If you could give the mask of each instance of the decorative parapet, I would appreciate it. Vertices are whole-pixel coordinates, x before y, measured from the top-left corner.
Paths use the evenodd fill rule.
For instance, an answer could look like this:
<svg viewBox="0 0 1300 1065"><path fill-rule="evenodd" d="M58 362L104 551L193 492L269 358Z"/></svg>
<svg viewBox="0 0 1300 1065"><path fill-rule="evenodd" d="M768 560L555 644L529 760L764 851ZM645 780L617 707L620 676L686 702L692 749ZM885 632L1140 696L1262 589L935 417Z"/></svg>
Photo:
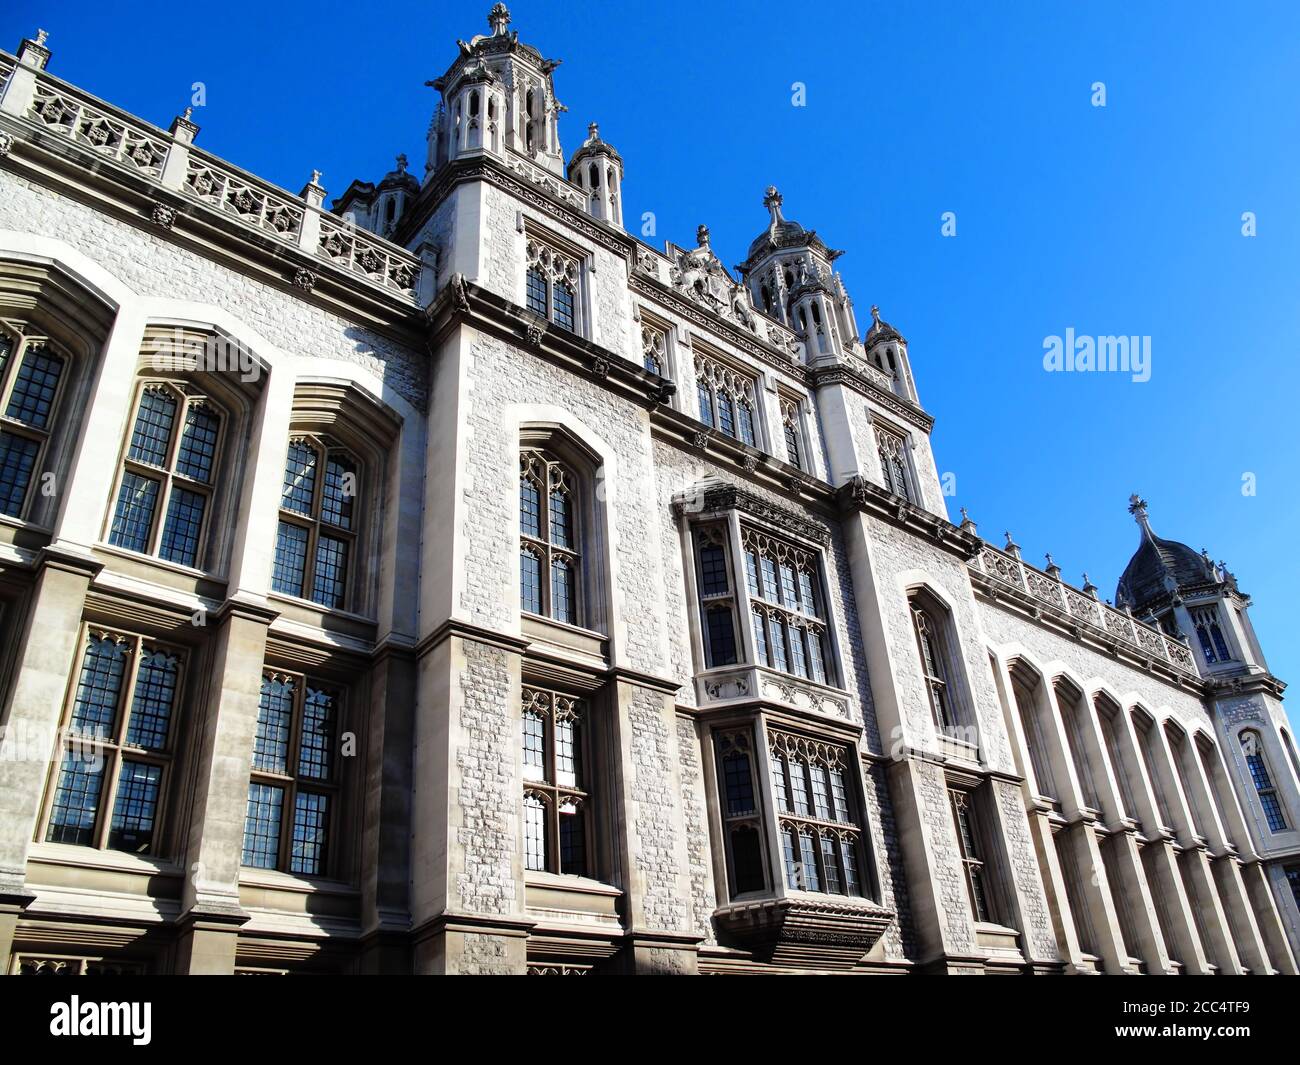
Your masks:
<svg viewBox="0 0 1300 1065"><path fill-rule="evenodd" d="M1046 605L1067 618L1075 625L1082 624L1148 658L1163 662L1182 672L1198 677L1195 664L1187 644L1121 611L1100 602L1094 596L1067 585L1053 573L1045 572L1027 564L1013 554L983 542L979 552L970 564L972 569L1022 593L1033 603Z"/></svg>
<svg viewBox="0 0 1300 1065"><path fill-rule="evenodd" d="M192 140L197 128L186 118L179 118L170 133L148 124L40 70L24 68L24 77L35 79L19 99L8 85L16 65L15 57L0 52L0 110L88 150L105 161L277 241L335 265L351 275L415 303L422 261L406 249L332 219L319 207L324 192L313 182L305 191L319 190L320 197L296 196L193 147Z"/></svg>
<svg viewBox="0 0 1300 1065"><path fill-rule="evenodd" d="M894 912L867 899L800 893L792 896L736 902L716 910L714 917L727 938L753 951L758 959L785 966L818 970L831 969L850 969L873 947L894 920Z"/></svg>
<svg viewBox="0 0 1300 1065"><path fill-rule="evenodd" d="M813 713L825 717L853 723L851 698L844 691L761 667L747 665L696 675L697 697L700 707L706 709L713 705L741 701L763 701Z"/></svg>

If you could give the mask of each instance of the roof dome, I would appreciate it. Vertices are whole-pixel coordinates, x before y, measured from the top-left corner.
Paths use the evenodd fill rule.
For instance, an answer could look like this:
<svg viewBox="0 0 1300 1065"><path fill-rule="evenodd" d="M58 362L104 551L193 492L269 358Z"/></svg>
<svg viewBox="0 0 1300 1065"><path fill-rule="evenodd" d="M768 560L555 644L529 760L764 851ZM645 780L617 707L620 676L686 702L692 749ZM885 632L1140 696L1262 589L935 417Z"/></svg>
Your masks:
<svg viewBox="0 0 1300 1065"><path fill-rule="evenodd" d="M387 173L378 185L378 190L383 191L390 188L399 187L406 188L418 193L420 186L418 180L408 172L407 168L409 164L406 154L399 154L396 158L396 169Z"/></svg>
<svg viewBox="0 0 1300 1065"><path fill-rule="evenodd" d="M1154 603L1174 592L1197 586L1216 583L1219 579L1216 568L1210 558L1182 543L1163 539L1153 533L1147 515L1147 504L1136 495L1131 496L1129 509L1141 527L1142 537L1139 547L1132 557L1118 583L1115 603L1132 607L1135 613L1143 613Z"/></svg>
<svg viewBox="0 0 1300 1065"><path fill-rule="evenodd" d="M771 217L769 227L752 242L748 251L745 265L755 262L770 251L790 248L807 247L817 251L832 261L840 256L842 252L828 248L814 230L807 230L797 222L785 219L781 210L783 198L775 186L769 186L763 201L764 206L768 208Z"/></svg>
<svg viewBox="0 0 1300 1065"><path fill-rule="evenodd" d="M868 349L875 344L890 339L906 342L900 333L891 325L881 320L878 306L873 305L871 309L872 323L867 332L864 343Z"/></svg>

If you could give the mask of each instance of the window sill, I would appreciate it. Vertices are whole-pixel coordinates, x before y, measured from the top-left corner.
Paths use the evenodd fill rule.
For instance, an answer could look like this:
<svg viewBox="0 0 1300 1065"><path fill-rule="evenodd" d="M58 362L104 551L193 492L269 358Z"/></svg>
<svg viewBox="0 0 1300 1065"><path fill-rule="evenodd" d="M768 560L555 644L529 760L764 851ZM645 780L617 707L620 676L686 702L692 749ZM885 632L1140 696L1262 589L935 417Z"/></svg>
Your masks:
<svg viewBox="0 0 1300 1065"><path fill-rule="evenodd" d="M609 652L609 640L604 634L521 610L521 633L527 638L550 645L554 649L591 658L599 666L604 666Z"/></svg>
<svg viewBox="0 0 1300 1065"><path fill-rule="evenodd" d="M124 548L102 541L95 544L95 550L116 558L147 565L162 571L200 580L225 582L225 576L200 569L171 562L153 555Z"/></svg>
<svg viewBox="0 0 1300 1065"><path fill-rule="evenodd" d="M270 591L267 596L268 601L282 604L292 608L292 613L284 616L301 622L305 620L304 615L309 616L317 628L324 628L325 619L333 619L351 626L359 625L374 626L377 622L375 618L343 609L326 607L314 601L280 592Z"/></svg>
<svg viewBox="0 0 1300 1065"><path fill-rule="evenodd" d="M139 874L162 875L179 875L183 873L183 867L172 860L113 850L102 850L92 847L61 843L40 842L30 845L28 861L54 865L86 867Z"/></svg>
<svg viewBox="0 0 1300 1065"><path fill-rule="evenodd" d="M526 906L531 914L541 920L569 924L597 924L622 927L617 905L623 894L622 890L595 879L533 871L525 873Z"/></svg>
<svg viewBox="0 0 1300 1065"><path fill-rule="evenodd" d="M241 888L261 888L305 894L326 893L346 895L358 895L358 891L346 882L328 877L312 877L272 870L241 866L239 873L239 884Z"/></svg>
<svg viewBox="0 0 1300 1065"><path fill-rule="evenodd" d="M697 700L702 708L714 704L732 704L742 701L767 700L812 713L821 718L837 719L853 723L851 700L845 691L812 680L790 675L752 664L742 664L733 666L715 667L695 675Z"/></svg>

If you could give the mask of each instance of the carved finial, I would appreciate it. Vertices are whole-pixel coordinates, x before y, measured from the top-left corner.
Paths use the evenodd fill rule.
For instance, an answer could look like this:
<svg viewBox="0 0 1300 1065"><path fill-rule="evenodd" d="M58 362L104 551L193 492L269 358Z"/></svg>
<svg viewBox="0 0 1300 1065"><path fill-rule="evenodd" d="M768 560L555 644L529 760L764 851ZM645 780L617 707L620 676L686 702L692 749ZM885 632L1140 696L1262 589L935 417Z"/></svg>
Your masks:
<svg viewBox="0 0 1300 1065"><path fill-rule="evenodd" d="M963 506L959 508L959 512L964 522L970 520L967 508Z"/></svg>
<svg viewBox="0 0 1300 1065"><path fill-rule="evenodd" d="M1148 506L1147 502L1134 492L1130 497L1128 510L1146 533L1151 533L1147 510Z"/></svg>
<svg viewBox="0 0 1300 1065"><path fill-rule="evenodd" d="M876 326L879 326L881 321L880 316L880 311L878 305L872 305L870 312L873 322Z"/></svg>
<svg viewBox="0 0 1300 1065"><path fill-rule="evenodd" d="M318 185L323 172L314 168L312 171L312 175L310 184L314 185Z"/></svg>
<svg viewBox="0 0 1300 1065"><path fill-rule="evenodd" d="M598 123L592 121L588 127L588 135L590 141L595 142L600 140L599 136Z"/></svg>
<svg viewBox="0 0 1300 1065"><path fill-rule="evenodd" d="M182 118L187 121L191 120L193 110L193 106L187 106L182 114Z"/></svg>
<svg viewBox="0 0 1300 1065"><path fill-rule="evenodd" d="M504 3L498 2L492 8L488 16L488 21L494 36L504 36L507 32L507 27L511 20L509 11Z"/></svg>
<svg viewBox="0 0 1300 1065"><path fill-rule="evenodd" d="M784 221L781 210L783 199L776 186L772 185L767 188L763 203L770 213L771 217L771 227L773 228Z"/></svg>
<svg viewBox="0 0 1300 1065"><path fill-rule="evenodd" d="M405 173L409 164L409 160L405 153L399 153L396 157L396 162L398 173Z"/></svg>
<svg viewBox="0 0 1300 1065"><path fill-rule="evenodd" d="M708 226L702 224L697 227L697 242L699 247L704 248L708 248L710 243L710 232Z"/></svg>
<svg viewBox="0 0 1300 1065"><path fill-rule="evenodd" d="M1051 553L1049 552L1045 554L1046 566L1046 572L1050 575L1058 579L1060 575L1061 571L1060 567L1056 564Z"/></svg>
<svg viewBox="0 0 1300 1065"><path fill-rule="evenodd" d="M976 524L970 517L966 507L959 508L962 519L959 527L964 531L971 535L977 535L977 528Z"/></svg>
<svg viewBox="0 0 1300 1065"><path fill-rule="evenodd" d="M44 46L48 38L48 33L46 30L38 28L37 35L35 41L36 44L40 46Z"/></svg>
<svg viewBox="0 0 1300 1065"><path fill-rule="evenodd" d="M1083 574L1083 589L1084 593L1089 595L1095 599L1097 590L1096 586L1092 583L1086 570Z"/></svg>

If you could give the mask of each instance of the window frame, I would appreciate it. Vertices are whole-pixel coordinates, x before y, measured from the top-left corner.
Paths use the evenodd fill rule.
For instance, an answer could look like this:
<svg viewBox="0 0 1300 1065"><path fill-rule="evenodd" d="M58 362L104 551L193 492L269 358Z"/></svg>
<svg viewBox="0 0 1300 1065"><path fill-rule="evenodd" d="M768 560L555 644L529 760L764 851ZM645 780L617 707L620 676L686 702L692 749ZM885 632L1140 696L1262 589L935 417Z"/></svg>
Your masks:
<svg viewBox="0 0 1300 1065"><path fill-rule="evenodd" d="M585 506L587 484L579 475L573 463L557 456L545 446L522 443L519 450L519 484L531 479L539 491L538 536L524 530L521 500L518 512L519 557L520 561L519 606L522 614L543 618L554 623L581 628L586 625L590 611L585 588L584 553L587 537ZM556 618L554 606L554 567L557 559L565 562L571 574L572 618ZM551 506L551 494L558 487L568 495L569 546L556 543L553 538ZM538 593L538 611L527 609L523 597L523 559L526 554L536 557L539 568ZM541 465L540 478L536 468Z"/></svg>
<svg viewBox="0 0 1300 1065"><path fill-rule="evenodd" d="M999 924L1001 902L997 895L994 870L990 860L993 852L985 829L978 788L958 785L948 780L946 787L966 892L972 918L978 924ZM984 912L980 912L981 899Z"/></svg>
<svg viewBox="0 0 1300 1065"><path fill-rule="evenodd" d="M308 879L333 877L339 861L343 767L340 738L345 731L349 691L345 685L287 670L264 667L261 673L263 683L289 680L294 683L283 773L258 767L256 763L256 744L261 722L261 700L259 695L258 728L255 732L246 791L250 802L253 786L280 788L282 795L275 864L270 866L244 864L249 820L246 806L240 849L240 875L250 870L258 872L278 872ZM308 694L310 690L327 691L334 696L332 728L327 739L330 753L329 774L325 779L301 773L304 727ZM319 870L314 872L294 871L292 866L298 794L325 795L329 801Z"/></svg>
<svg viewBox="0 0 1300 1065"><path fill-rule="evenodd" d="M530 227L525 232L524 265L524 307L530 313L536 315L556 327L579 337L586 337L587 323L584 302L584 282L588 256L570 245L549 236L542 236ZM572 322L567 325L561 321L557 310L556 293L561 286L568 286L572 296ZM539 275L545 294L545 312L536 306L532 292L534 271Z"/></svg>
<svg viewBox="0 0 1300 1065"><path fill-rule="evenodd" d="M1240 659L1235 652L1227 634L1224 630L1225 619L1215 603L1211 602L1188 606L1188 612L1201 654L1208 666L1216 666L1239 663Z"/></svg>
<svg viewBox="0 0 1300 1065"><path fill-rule="evenodd" d="M881 485L892 494L915 506L921 506L921 501L911 455L912 448L909 434L873 418L873 428Z"/></svg>
<svg viewBox="0 0 1300 1065"><path fill-rule="evenodd" d="M529 763L522 760L522 841L525 872L598 880L599 857L595 849L593 748L593 708L590 698L524 682L521 689L520 748L525 751L526 717L535 716L542 721L542 764L540 776L529 776ZM572 746L575 766L573 785L559 782L557 726L561 713L572 720L575 741ZM529 832L527 808L529 797L537 798L545 812L543 837L543 870L529 867ZM573 815L582 829L583 851L582 871L572 873L564 868L562 819ZM570 816L561 812L566 803L574 804L574 811Z"/></svg>
<svg viewBox="0 0 1300 1065"><path fill-rule="evenodd" d="M162 563L190 570L209 571L205 564L215 520L213 516L217 501L221 462L231 417L231 413L206 390L198 388L187 379L171 377L147 377L138 380L106 520L104 540L112 549L150 557ZM167 447L166 466L155 466L131 456L131 447L145 395L150 392L164 393L177 405ZM150 519L147 543L144 550L113 542L114 530L127 474L158 483L159 489ZM205 504L192 564L162 557L163 540L174 492L178 489L202 496ZM217 418L218 425L212 452L212 463L208 482L201 482L180 472L177 467L191 408L205 408Z"/></svg>
<svg viewBox="0 0 1300 1065"><path fill-rule="evenodd" d="M29 331L36 323L0 318L0 339L7 339L12 346L0 369L0 432L35 442L37 446L30 473L17 514L5 514L0 510L0 519L22 522L31 520L31 513L54 441L56 419L76 364L73 356L66 346L44 330ZM44 426L37 426L10 416L8 412L14 387L30 348L43 344L48 354L60 361L60 370Z"/></svg>
<svg viewBox="0 0 1300 1065"><path fill-rule="evenodd" d="M354 609L358 568L356 559L361 546L367 468L364 461L353 448L324 432L294 431L289 434L281 470L284 479L279 498L272 560L271 593L311 603L315 608L348 612ZM345 455L351 463L356 482L356 491L352 496L350 529L339 526L323 518L327 470L331 457L337 454ZM347 546L347 564L342 580L342 602L336 604L324 603L315 598L319 545L322 535L345 542ZM303 565L301 590L296 593L275 587L275 568L279 560L279 536L282 523L307 531L307 537ZM309 513L304 513L285 506L290 451L296 445L306 445L315 455L315 472Z"/></svg>
<svg viewBox="0 0 1300 1065"><path fill-rule="evenodd" d="M1246 767L1247 774L1253 786L1258 804L1266 825L1272 834L1290 831L1291 827L1285 804L1277 786L1269 760L1266 754L1263 736L1259 729L1245 728L1238 732L1237 739ZM1248 746L1248 741L1254 744L1253 752Z"/></svg>
<svg viewBox="0 0 1300 1065"><path fill-rule="evenodd" d="M728 897L732 900L770 894L774 883L768 844L767 809L763 799L764 778L757 761L757 746L754 741L754 726L751 721L727 726L716 727L712 731L713 755L717 785L715 790L725 868ZM732 812L726 767L727 757L734 751L745 755L748 762L750 796L754 807L747 811ZM735 844L735 833L740 830L753 831L757 839L757 853L762 884L741 891Z"/></svg>
<svg viewBox="0 0 1300 1065"><path fill-rule="evenodd" d="M697 342L693 345L697 411L697 418L703 424L737 442L764 451L769 451L765 441L758 373L730 362L732 361ZM742 436L740 412L742 402L749 411L750 440ZM723 423L721 396L727 397L731 423L730 431ZM703 403L706 391L709 397L707 411Z"/></svg>
<svg viewBox="0 0 1300 1065"><path fill-rule="evenodd" d="M814 473L810 447L808 442L804 400L787 392L778 392L778 398L787 462L803 472ZM792 440L794 445L793 453L791 449Z"/></svg>
<svg viewBox="0 0 1300 1065"><path fill-rule="evenodd" d="M65 696L58 736L59 758L52 760L34 841L124 853L165 860L171 785L180 756L188 662L186 650L146 635L106 626L82 624L78 638L79 650ZM103 760L91 842L80 843L49 839L64 763L75 748L91 749ZM91 639L110 640L124 647L125 663L120 686L113 703L113 725L107 736L73 731L73 719ZM128 742L144 654L163 653L175 659L175 680L163 746L149 749ZM130 850L110 846L124 764L130 762L160 769L148 851Z"/></svg>
<svg viewBox="0 0 1300 1065"><path fill-rule="evenodd" d="M963 678L959 662L952 648L951 616L946 608L939 607L914 593L908 599L919 672L930 705L932 722L941 735L961 740L966 738L962 734L967 725L963 695L961 690ZM929 669L927 663L933 664L940 675L935 676ZM925 640L927 630L931 638L928 655ZM945 721L944 708L951 720Z"/></svg>

